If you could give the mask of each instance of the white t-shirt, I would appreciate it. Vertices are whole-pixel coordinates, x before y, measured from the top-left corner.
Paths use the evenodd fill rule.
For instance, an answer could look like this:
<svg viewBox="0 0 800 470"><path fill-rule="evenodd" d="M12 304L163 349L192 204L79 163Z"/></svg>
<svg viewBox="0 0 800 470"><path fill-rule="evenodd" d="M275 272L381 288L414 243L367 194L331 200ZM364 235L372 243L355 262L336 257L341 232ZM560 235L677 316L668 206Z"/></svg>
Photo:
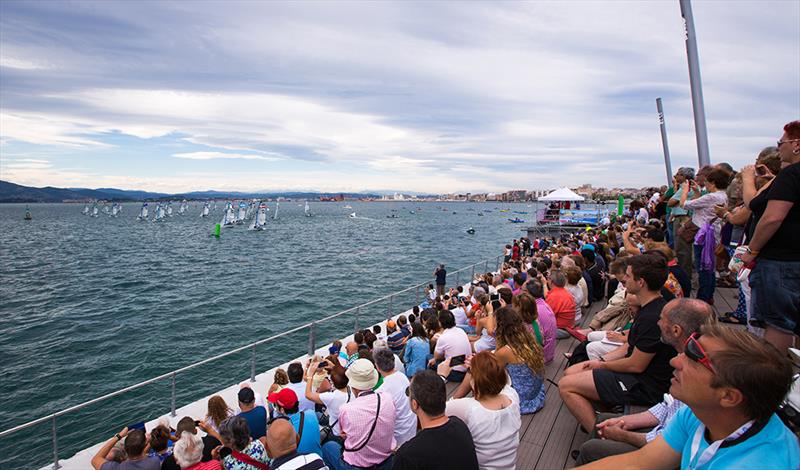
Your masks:
<svg viewBox="0 0 800 470"><path fill-rule="evenodd" d="M308 410L315 411L315 404L311 401L307 399L305 395L306 385L306 381L302 381L298 383L290 383L285 386L292 390L296 393L299 403L299 410L300 412Z"/></svg>
<svg viewBox="0 0 800 470"><path fill-rule="evenodd" d="M436 342L435 353L444 355L445 360L449 360L453 356L465 355L469 356L472 352L468 336L465 331L457 327L453 327L443 331ZM453 370L464 372L468 369L463 365L460 365L453 368Z"/></svg>
<svg viewBox="0 0 800 470"><path fill-rule="evenodd" d="M500 392L511 400L511 404L504 409L496 410L486 409L473 397L452 400L448 401L446 407L446 415L459 417L467 425L473 438L479 466L482 470L504 470L516 467L517 451L519 444L519 437L518 433L521 425L519 398L515 390L508 385Z"/></svg>
<svg viewBox="0 0 800 470"><path fill-rule="evenodd" d="M396 371L392 374L385 377L383 383L376 391L389 392L392 397L395 407L395 419L394 436L398 447L412 438L416 435L417 419L416 415L410 410L410 401L405 394L410 382L408 378L402 373Z"/></svg>
<svg viewBox="0 0 800 470"><path fill-rule="evenodd" d="M566 290L571 294L575 301L576 309L575 320L576 324L580 320L582 316L582 312L581 307L585 300L583 291L579 285L574 285L566 284Z"/></svg>
<svg viewBox="0 0 800 470"><path fill-rule="evenodd" d="M332 427L333 434L337 437L340 433L340 430L338 422L339 416L339 410L341 405L348 402L348 392L344 392L336 389L332 391L326 392L319 394L320 399L326 407L329 418L329 423L335 423ZM355 397L350 394L349 400L353 400Z"/></svg>
<svg viewBox="0 0 800 470"><path fill-rule="evenodd" d="M455 316L456 325L468 325L468 320L466 311L461 307L457 307L450 311Z"/></svg>

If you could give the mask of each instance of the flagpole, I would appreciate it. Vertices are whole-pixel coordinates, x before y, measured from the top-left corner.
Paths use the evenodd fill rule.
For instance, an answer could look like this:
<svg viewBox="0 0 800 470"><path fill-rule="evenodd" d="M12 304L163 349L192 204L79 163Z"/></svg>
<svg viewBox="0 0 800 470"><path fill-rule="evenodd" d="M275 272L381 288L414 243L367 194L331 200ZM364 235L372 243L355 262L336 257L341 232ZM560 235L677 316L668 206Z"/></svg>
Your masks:
<svg viewBox="0 0 800 470"><path fill-rule="evenodd" d="M684 21L685 37L693 109L698 157L700 167L710 165L710 160L704 104L697 46L692 9L690 0L679 0L681 12Z"/></svg>
<svg viewBox="0 0 800 470"><path fill-rule="evenodd" d="M666 129L665 124L665 119L662 105L662 101L659 96L656 101L658 115L664 156L667 180L667 186L671 187L673 183L673 174L671 164L671 159L669 151Z"/></svg>

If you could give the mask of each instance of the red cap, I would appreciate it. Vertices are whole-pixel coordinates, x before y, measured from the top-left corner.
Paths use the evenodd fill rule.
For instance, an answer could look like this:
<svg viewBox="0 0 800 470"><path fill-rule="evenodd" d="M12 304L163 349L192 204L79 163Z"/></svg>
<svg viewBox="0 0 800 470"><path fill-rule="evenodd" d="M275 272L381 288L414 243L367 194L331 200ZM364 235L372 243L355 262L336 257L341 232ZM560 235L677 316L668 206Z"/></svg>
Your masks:
<svg viewBox="0 0 800 470"><path fill-rule="evenodd" d="M275 393L270 393L268 396L268 401L271 403L276 404L284 408L292 408L298 403L298 399L296 393L292 390L288 388L285 388Z"/></svg>

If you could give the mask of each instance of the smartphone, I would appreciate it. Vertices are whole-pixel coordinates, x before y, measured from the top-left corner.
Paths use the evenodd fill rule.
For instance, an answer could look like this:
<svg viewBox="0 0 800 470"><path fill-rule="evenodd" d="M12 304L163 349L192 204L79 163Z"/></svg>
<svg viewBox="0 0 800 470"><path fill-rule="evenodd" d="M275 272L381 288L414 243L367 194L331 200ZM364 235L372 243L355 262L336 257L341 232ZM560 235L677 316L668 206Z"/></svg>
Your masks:
<svg viewBox="0 0 800 470"><path fill-rule="evenodd" d="M195 420L194 423L195 426L199 426L201 421L199 420Z"/></svg>
<svg viewBox="0 0 800 470"><path fill-rule="evenodd" d="M499 294L497 293L493 294L490 294L490 300L499 300Z"/></svg>
<svg viewBox="0 0 800 470"><path fill-rule="evenodd" d="M499 299L497 300L492 300L491 303L493 310L496 310L502 307L500 300Z"/></svg>
<svg viewBox="0 0 800 470"><path fill-rule="evenodd" d="M466 360L466 355L461 355L452 357L450 360L450 366L453 367L464 364Z"/></svg>
<svg viewBox="0 0 800 470"><path fill-rule="evenodd" d="M319 369L320 368L328 367L329 365L330 364L326 361L321 361L318 365Z"/></svg>
<svg viewBox="0 0 800 470"><path fill-rule="evenodd" d="M144 421L140 421L142 422L135 423L127 426L128 430L130 431L138 429L140 429L145 432L145 425Z"/></svg>

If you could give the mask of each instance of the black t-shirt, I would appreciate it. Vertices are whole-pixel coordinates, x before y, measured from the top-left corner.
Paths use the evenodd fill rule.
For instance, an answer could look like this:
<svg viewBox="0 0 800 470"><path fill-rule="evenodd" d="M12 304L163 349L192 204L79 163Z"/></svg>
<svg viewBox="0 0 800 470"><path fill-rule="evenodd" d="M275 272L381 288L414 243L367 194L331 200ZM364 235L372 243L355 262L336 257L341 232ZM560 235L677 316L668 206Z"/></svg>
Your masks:
<svg viewBox="0 0 800 470"><path fill-rule="evenodd" d="M763 215L770 200L788 201L794 203L778 229L760 251L759 257L772 260L791 261L800 261L800 246L795 239L800 231L800 163L795 163L781 170L775 178L770 187L751 200L750 208L753 212L755 222L752 226L752 230L755 230L756 225Z"/></svg>
<svg viewBox="0 0 800 470"><path fill-rule="evenodd" d="M673 370L669 362L677 353L673 347L662 342L660 329L658 323L662 309L667 304L661 296L642 307L636 315L628 337L628 349L627 356L632 355L634 347L645 353L655 354L643 373L635 375L651 398L656 398L656 402L660 400L660 396L668 391Z"/></svg>
<svg viewBox="0 0 800 470"><path fill-rule="evenodd" d="M473 440L470 431L464 422L456 417L449 417L448 422L444 425L419 431L416 436L401 446L396 453L393 462L393 470L462 470L479 469Z"/></svg>
<svg viewBox="0 0 800 470"><path fill-rule="evenodd" d="M436 284L439 285L445 285L446 283L446 270L442 268L440 268L436 270Z"/></svg>
<svg viewBox="0 0 800 470"><path fill-rule="evenodd" d="M221 445L220 441L213 437L208 435L202 437L203 445L203 456L201 461L204 462L212 460L211 453L214 448ZM181 467L177 463L174 456L172 454L165 458L161 465L161 470L181 470Z"/></svg>

